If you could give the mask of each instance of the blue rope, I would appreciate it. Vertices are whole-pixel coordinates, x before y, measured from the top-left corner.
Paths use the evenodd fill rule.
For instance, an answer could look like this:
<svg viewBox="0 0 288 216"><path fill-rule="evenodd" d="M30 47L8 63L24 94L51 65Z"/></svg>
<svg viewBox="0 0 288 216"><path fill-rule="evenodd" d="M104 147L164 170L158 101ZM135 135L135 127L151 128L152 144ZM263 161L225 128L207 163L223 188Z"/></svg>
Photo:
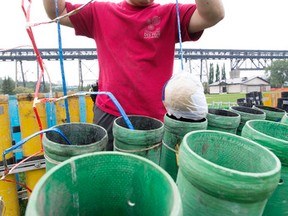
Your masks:
<svg viewBox="0 0 288 216"><path fill-rule="evenodd" d="M51 129L47 129L39 131L27 137L22 140L21 140L11 147L5 150L2 155L4 167L5 166L7 167L5 156L7 154L11 152L24 144L32 138L40 134L50 132L56 132L60 134L69 145L71 145L71 143L61 131L60 129L56 128L49 128Z"/></svg>
<svg viewBox="0 0 288 216"><path fill-rule="evenodd" d="M115 105L119 111L123 118L128 128L133 130L134 128L128 117L122 107L118 101L114 96L112 93L108 92L103 92L108 95Z"/></svg>
<svg viewBox="0 0 288 216"><path fill-rule="evenodd" d="M95 95L93 94L98 95L103 94L109 96L109 97L117 108L124 120L126 124L129 129L134 130L134 128L131 122L126 114L124 110L118 101L115 97L111 92L89 92L89 94ZM81 93L74 94L77 95L87 95L86 91Z"/></svg>
<svg viewBox="0 0 288 216"><path fill-rule="evenodd" d="M180 49L180 53L181 67L182 72L184 69L183 56L182 41L181 31L180 18L180 14L179 9L178 0L176 0L176 13L177 17L178 33L179 41Z"/></svg>
<svg viewBox="0 0 288 216"><path fill-rule="evenodd" d="M4 156L14 150L21 146L29 140L34 137L43 133L52 132L56 132L60 134L69 145L71 145L70 141L66 138L64 134L57 128L49 128L51 129L47 129L39 131L29 136L18 142L14 145L3 152L3 154Z"/></svg>
<svg viewBox="0 0 288 216"><path fill-rule="evenodd" d="M181 68L182 72L184 70L183 55L182 42L181 29L180 20L180 16L178 0L176 0L176 9L177 21L178 33L180 49L180 54ZM166 100L165 99L165 90L167 83L168 85L169 79L164 85L162 89L162 101Z"/></svg>
<svg viewBox="0 0 288 216"><path fill-rule="evenodd" d="M67 90L65 76L64 69L64 65L62 45L61 32L60 24L60 20L57 20L57 25L58 39L58 43L59 49L58 47L59 52L59 56L61 72L62 79L63 93L65 97L67 94ZM64 101L65 105L66 117L67 122L70 123L70 119L69 108L68 99L65 99ZM56 12L56 17L58 17L58 0L54 0Z"/></svg>

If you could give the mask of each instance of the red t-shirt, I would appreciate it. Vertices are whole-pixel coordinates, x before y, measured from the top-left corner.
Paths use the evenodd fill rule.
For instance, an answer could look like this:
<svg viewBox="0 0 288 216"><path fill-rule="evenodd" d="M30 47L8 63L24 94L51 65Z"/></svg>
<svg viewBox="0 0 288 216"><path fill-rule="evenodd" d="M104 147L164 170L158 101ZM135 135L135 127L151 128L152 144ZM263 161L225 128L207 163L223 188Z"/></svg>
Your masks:
<svg viewBox="0 0 288 216"><path fill-rule="evenodd" d="M89 4L76 14L71 16L70 19L74 26L76 35L86 36L92 38L96 41L99 66L99 80L98 78L99 91L104 91L111 92L120 103L127 115L140 115L153 117L163 121L166 110L162 102L162 89L165 84L172 76L173 70L175 43L179 42L176 11L176 4L170 4L162 5L154 3L147 7L135 7L129 4L125 0L119 3L107 2L94 2ZM196 4L179 4L182 39L184 41L198 40L203 32L201 32L191 35L188 34L188 26L190 19L196 8ZM105 112L117 116L121 116L117 108L107 95L97 95L96 105ZM66 7L68 12L80 6L79 4L66 3Z"/></svg>

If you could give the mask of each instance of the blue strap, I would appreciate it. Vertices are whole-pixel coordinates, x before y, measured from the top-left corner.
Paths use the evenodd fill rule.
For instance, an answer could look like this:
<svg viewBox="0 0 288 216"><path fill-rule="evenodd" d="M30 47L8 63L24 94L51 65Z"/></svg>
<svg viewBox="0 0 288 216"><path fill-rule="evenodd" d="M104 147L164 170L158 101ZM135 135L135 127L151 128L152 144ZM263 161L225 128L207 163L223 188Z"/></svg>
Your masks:
<svg viewBox="0 0 288 216"><path fill-rule="evenodd" d="M34 137L41 134L49 132L56 132L60 134L69 145L71 145L71 143L70 142L60 130L61 129L55 128L49 128L51 129L47 129L39 131L27 137L22 140L21 140L11 147L5 150L2 155L3 161L4 163L5 159L5 155L16 149L21 146L29 140Z"/></svg>
<svg viewBox="0 0 288 216"><path fill-rule="evenodd" d="M178 31L179 42L180 48L180 53L181 67L182 72L184 69L183 56L182 41L181 31L180 16L178 1L179 0L176 0L176 13L177 17Z"/></svg>
<svg viewBox="0 0 288 216"><path fill-rule="evenodd" d="M57 20L57 24L58 40L58 45L59 57L61 72L62 79L63 93L65 97L67 94L67 89L65 77L64 66L63 54L62 45L61 31L60 24L60 20ZM66 120L69 124L70 123L70 119L69 106L67 97L64 101L65 105L66 116ZM58 17L58 0L54 0L56 12L56 17Z"/></svg>

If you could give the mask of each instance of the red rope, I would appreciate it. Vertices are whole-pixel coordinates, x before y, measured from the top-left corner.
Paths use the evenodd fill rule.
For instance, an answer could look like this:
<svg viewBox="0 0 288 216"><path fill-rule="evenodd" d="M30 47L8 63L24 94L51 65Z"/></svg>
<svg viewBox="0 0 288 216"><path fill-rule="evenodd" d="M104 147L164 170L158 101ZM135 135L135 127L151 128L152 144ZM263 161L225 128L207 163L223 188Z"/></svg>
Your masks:
<svg viewBox="0 0 288 216"><path fill-rule="evenodd" d="M41 82L42 79L44 75L45 69L43 60L37 47L34 35L32 30L31 25L27 25L30 23L30 12L31 8L32 0L27 0L29 3L26 9L25 6L24 0L22 0L21 7L23 12L26 19L26 25L27 23L26 30L28 35L31 41L33 49L35 53L37 62L38 62L41 72L40 74L36 85L35 94L33 105L33 110L35 114L36 120L38 124L40 131L43 130L42 122L41 121L36 105L36 103L53 102L57 101L57 99L55 98L46 98L38 99ZM26 158L22 160L14 166L9 170L4 170L4 174L2 178L0 180L8 182L15 182L25 188L30 192L32 192L32 190L25 185L19 182L6 179L4 178L8 175L11 174L13 170L15 170L18 166L22 164L29 159L43 152L44 151L42 143L42 140L43 134L40 134L41 143L42 147L41 150ZM93 1L91 0L90 1L66 15L68 16L78 12L80 10L85 6L91 2ZM37 25L50 23L55 21L51 21L49 22L45 22L32 25L33 26L37 26ZM61 18L60 16L59 19Z"/></svg>
<svg viewBox="0 0 288 216"><path fill-rule="evenodd" d="M24 184L20 182L15 181L6 179L3 179L3 181L13 183L15 183L26 189L28 190L26 191L30 191L28 192L32 193L32 190Z"/></svg>
<svg viewBox="0 0 288 216"><path fill-rule="evenodd" d="M35 96L33 106L33 111L34 111L37 123L38 123L39 128L40 132L43 128L38 111L36 106L36 102L38 101L39 92L41 81L44 75L44 64L43 60L40 55L40 53L37 47L33 33L32 28L27 26L26 30L31 41L33 48L34 51L36 55L36 58L40 67L41 71L39 78L36 85ZM37 152L22 160L10 169L9 171L7 170L4 171L4 176L0 179L7 182L15 182L15 183L20 185L25 188L31 193L32 191L30 188L23 184L19 182L6 179L4 178L20 165L31 158L43 152L44 151L42 143L42 140L43 134L40 135L41 143L42 147L40 151ZM26 19L26 22L29 23L30 21L30 12L32 1L33 0L28 0L29 4L27 8L28 9L25 9L24 2L24 0L22 0L22 4L21 7ZM41 102L43 101L44 102L46 100L41 100Z"/></svg>

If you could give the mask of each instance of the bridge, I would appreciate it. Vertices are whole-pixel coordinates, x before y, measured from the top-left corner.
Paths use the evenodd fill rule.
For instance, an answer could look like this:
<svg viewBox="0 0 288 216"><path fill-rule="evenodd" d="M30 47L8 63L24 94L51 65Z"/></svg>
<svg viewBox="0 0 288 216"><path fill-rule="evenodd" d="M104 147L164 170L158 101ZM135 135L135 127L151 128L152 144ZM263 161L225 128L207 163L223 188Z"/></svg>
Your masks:
<svg viewBox="0 0 288 216"><path fill-rule="evenodd" d="M207 61L220 60L226 60L230 61L230 71L257 70L265 70L273 61L278 60L288 59L288 50L247 50L213 49L182 49L182 56L180 49L175 49L175 60L183 59L187 64L193 62L198 64L200 76L202 78L203 70L203 65L206 66L206 74L207 72ZM62 50L64 60L70 61L79 60L79 79L82 79L82 71L81 60L93 61L97 60L98 57L96 48L85 48L81 49L73 48L67 48ZM33 49L21 48L16 49L0 51L0 63L15 61L16 63L20 62L20 66L23 61L36 61L36 56ZM43 60L59 60L59 49L38 49ZM24 78L23 69L21 69L23 78ZM82 81L79 80L79 87Z"/></svg>
<svg viewBox="0 0 288 216"><path fill-rule="evenodd" d="M266 67L270 65L273 60L279 60L288 59L288 50L242 50L208 49L183 49L183 57L186 61L189 60L196 60L194 59L201 60L230 60L231 64L231 71L236 69L243 70L265 70ZM180 50L176 48L175 54L175 58L180 59ZM248 62L253 64L242 64Z"/></svg>

